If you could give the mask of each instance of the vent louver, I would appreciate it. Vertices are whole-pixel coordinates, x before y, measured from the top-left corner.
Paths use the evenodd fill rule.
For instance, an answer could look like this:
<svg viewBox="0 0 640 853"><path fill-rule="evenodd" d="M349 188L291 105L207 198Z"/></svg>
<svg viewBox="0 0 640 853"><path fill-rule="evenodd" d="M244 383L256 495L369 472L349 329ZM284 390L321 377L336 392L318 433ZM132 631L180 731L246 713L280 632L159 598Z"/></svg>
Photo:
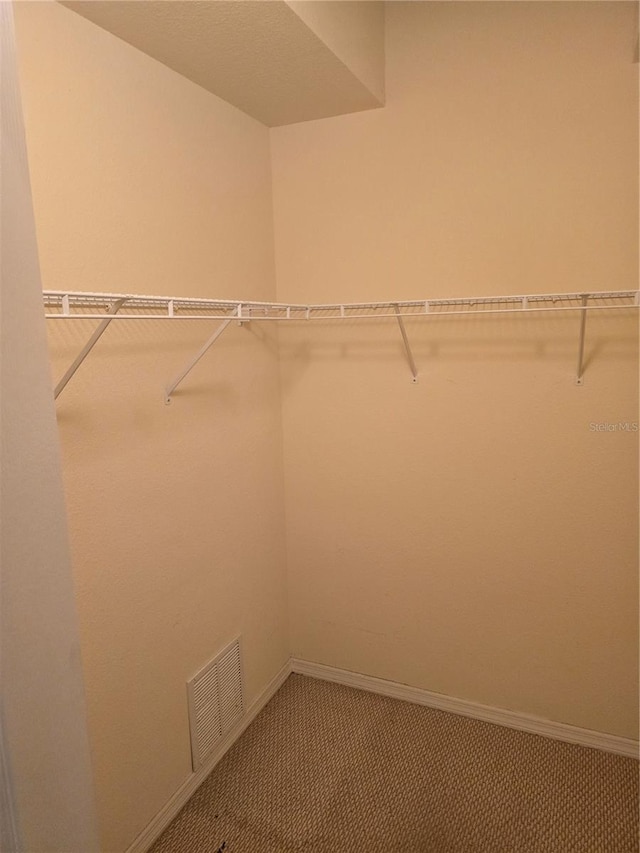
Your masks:
<svg viewBox="0 0 640 853"><path fill-rule="evenodd" d="M215 748L218 742L229 732L244 713L243 688L240 642L238 638L196 674L187 684L193 770L199 768Z"/></svg>

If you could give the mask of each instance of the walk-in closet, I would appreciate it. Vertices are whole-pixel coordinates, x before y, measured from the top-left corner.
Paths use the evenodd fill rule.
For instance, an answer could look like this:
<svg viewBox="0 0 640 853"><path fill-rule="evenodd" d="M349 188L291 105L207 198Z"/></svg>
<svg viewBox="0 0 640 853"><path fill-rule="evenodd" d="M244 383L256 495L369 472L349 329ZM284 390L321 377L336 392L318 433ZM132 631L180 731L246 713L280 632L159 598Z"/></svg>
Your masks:
<svg viewBox="0 0 640 853"><path fill-rule="evenodd" d="M2 2L2 567L1 848L32 853L264 853L404 850L408 853L631 853L638 850L638 5L632 2L378 2L338 0L166 0L66 2Z"/></svg>

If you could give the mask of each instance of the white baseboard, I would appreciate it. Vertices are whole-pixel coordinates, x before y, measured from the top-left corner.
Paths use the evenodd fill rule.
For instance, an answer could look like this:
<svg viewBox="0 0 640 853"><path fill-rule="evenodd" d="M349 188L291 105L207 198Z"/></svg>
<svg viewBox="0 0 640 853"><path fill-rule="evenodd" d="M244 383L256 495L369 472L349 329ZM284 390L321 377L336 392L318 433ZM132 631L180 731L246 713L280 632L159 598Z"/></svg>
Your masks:
<svg viewBox="0 0 640 853"><path fill-rule="evenodd" d="M167 803L127 849L126 853L145 853L152 845L180 811L218 763L282 685L291 672L290 660L288 661L249 707L237 726L223 739L216 750L203 766L189 776Z"/></svg>
<svg viewBox="0 0 640 853"><path fill-rule="evenodd" d="M500 709L464 700L382 679L303 660L291 659L292 672L332 682L445 711L566 742L577 744L637 759L639 754L638 741L556 722L518 712Z"/></svg>

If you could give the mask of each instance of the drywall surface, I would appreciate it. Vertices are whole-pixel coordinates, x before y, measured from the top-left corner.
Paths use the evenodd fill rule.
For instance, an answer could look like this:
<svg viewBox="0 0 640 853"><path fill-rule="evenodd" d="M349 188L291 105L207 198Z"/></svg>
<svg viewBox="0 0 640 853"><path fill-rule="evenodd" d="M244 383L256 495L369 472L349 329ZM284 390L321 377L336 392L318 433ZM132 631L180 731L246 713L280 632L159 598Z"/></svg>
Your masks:
<svg viewBox="0 0 640 853"><path fill-rule="evenodd" d="M384 103L385 80L384 65L384 4L380 2L364 2L360 0L341 0L337 2L322 0L287 0L287 4L337 56L378 99L380 103Z"/></svg>
<svg viewBox="0 0 640 853"><path fill-rule="evenodd" d="M11 3L0 5L2 125L2 201L1 232L2 242L0 341L2 411L0 419L2 488L0 496L0 645L1 685L0 714L2 810L0 845L5 852L56 853L63 851L98 851L82 672L66 524L59 450L51 390L44 321L42 317L40 277L16 62Z"/></svg>
<svg viewBox="0 0 640 853"><path fill-rule="evenodd" d="M245 657L246 700L250 704L287 660L280 406L275 330L231 326L165 406L162 391L216 328L211 321L172 323L138 321L110 327L58 400L57 408L99 816L102 851L124 851L191 773L185 681L236 635L242 634ZM60 5L28 3L17 8L18 44L43 287L63 289L274 299L274 274L268 131L264 126ZM48 323L53 376L59 378L96 326L95 322Z"/></svg>
<svg viewBox="0 0 640 853"><path fill-rule="evenodd" d="M406 324L420 376L412 385L397 325L382 323L287 327L280 331L292 646L293 656L603 732L637 738L638 608L638 416L637 319L633 314L588 316L584 386L575 386L579 316L543 314L526 317L437 319ZM636 8L628 3L390 3L386 11L386 109L271 130L278 298L305 303L637 288L638 229Z"/></svg>
<svg viewBox="0 0 640 853"><path fill-rule="evenodd" d="M284 0L242 0L191 0L187 2L108 0L68 0L65 5L269 126L283 124L379 107L383 100L379 94L380 78L384 72L383 57L378 56L383 37L383 18L379 4L350 4L363 8L341 11L342 3L320 3L325 8L308 15L297 14Z"/></svg>

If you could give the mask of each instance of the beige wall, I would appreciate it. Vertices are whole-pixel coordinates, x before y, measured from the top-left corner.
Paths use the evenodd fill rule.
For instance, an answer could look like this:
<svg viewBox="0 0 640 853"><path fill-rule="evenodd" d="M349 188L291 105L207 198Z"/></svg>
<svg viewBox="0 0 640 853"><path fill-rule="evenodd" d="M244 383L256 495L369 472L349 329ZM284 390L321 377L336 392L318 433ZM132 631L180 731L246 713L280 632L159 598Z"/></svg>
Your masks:
<svg viewBox="0 0 640 853"><path fill-rule="evenodd" d="M637 737L637 536L638 520L637 433L591 431L590 423L638 421L637 321L633 316L589 316L585 385L574 385L579 317L541 315L525 318L438 320L408 325L421 380L412 386L397 328L387 325L285 328L281 340L292 652L295 656L561 722L630 737ZM387 5L386 109L271 130L278 299L314 302L637 288L637 65L633 64L637 11L632 3L392 3Z"/></svg>
<svg viewBox="0 0 640 853"><path fill-rule="evenodd" d="M163 404L163 389L216 327L209 322L164 325L153 321L111 327L57 402L99 815L102 851L123 851L191 774L185 681L237 633L243 635L248 703L254 700L287 659L281 432L275 331L232 326L186 380L169 408ZM275 298L268 131L260 124L61 6L29 3L17 8L18 39L43 287L160 294ZM53 375L60 376L96 324L49 324Z"/></svg>

